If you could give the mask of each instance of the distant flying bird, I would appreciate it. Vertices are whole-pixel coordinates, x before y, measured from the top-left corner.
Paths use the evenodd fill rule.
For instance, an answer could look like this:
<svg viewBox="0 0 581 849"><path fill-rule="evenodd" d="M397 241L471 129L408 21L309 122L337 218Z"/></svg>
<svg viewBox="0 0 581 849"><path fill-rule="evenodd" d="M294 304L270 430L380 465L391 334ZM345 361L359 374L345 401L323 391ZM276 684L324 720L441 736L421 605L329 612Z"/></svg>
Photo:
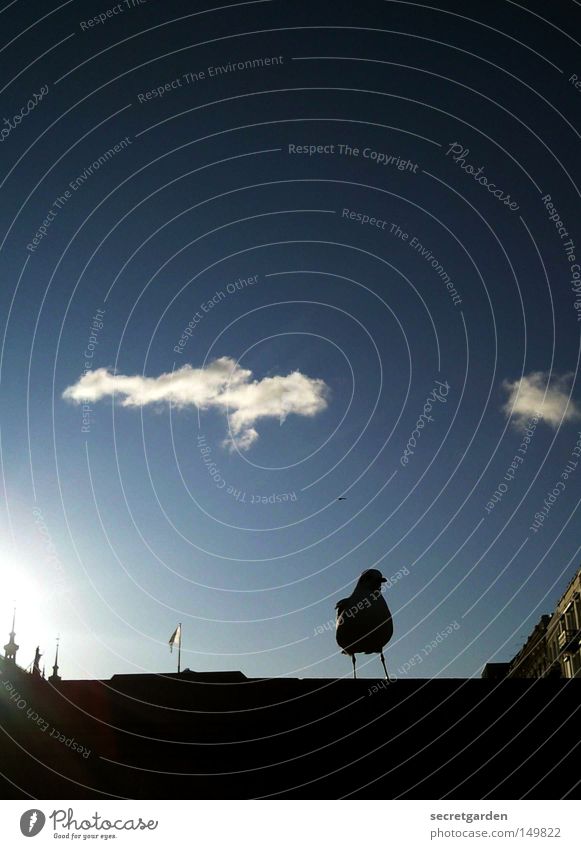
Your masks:
<svg viewBox="0 0 581 849"><path fill-rule="evenodd" d="M387 680L390 681L383 653L383 649L393 635L393 625L391 613L381 593L381 584L387 580L378 569L368 569L362 573L352 594L336 603L336 639L344 654L351 655L354 679L356 676L356 653L379 653Z"/></svg>
<svg viewBox="0 0 581 849"><path fill-rule="evenodd" d="M342 501L346 500L346 497L344 496L342 496L337 498L337 501Z"/></svg>

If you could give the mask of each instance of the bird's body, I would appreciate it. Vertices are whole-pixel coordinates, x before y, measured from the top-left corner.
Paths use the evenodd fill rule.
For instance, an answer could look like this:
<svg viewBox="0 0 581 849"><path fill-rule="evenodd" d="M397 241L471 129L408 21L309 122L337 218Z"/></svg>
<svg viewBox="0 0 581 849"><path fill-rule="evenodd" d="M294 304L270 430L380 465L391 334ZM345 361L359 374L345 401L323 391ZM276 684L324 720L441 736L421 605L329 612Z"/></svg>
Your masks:
<svg viewBox="0 0 581 849"><path fill-rule="evenodd" d="M360 653L379 653L388 679L383 653L383 649L393 635L393 622L389 608L381 592L381 584L386 580L377 569L369 569L362 573L352 594L348 597L339 601L336 606L336 639L344 654L351 655L355 675L355 654Z"/></svg>

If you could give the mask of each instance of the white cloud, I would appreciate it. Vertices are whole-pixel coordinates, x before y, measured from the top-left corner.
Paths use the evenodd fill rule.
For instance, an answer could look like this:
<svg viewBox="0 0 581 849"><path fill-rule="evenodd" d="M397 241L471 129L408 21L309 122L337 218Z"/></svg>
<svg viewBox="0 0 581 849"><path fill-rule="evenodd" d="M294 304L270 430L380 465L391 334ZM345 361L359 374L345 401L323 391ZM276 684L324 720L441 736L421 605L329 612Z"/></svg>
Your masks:
<svg viewBox="0 0 581 849"><path fill-rule="evenodd" d="M63 398L77 404L96 402L104 398L115 396L124 407L167 404L180 408L195 407L201 410L218 409L228 416L230 435L223 443L232 450L236 447L246 451L259 437L254 425L260 418L278 418L281 425L290 414L312 417L327 408L329 389L324 380L311 378L297 371L285 376L266 377L261 380L252 380L252 371L240 368L231 357L222 357L201 368L185 365L176 371L162 374L155 378L140 376L128 376L115 374L104 368L88 372L63 392Z"/></svg>
<svg viewBox="0 0 581 849"><path fill-rule="evenodd" d="M502 387L507 397L502 409L507 416L512 415L514 425L520 429L525 428L530 418L540 413L545 422L555 428L562 422L581 420L581 409L569 396L574 375L569 373L560 376L553 373L549 386L549 372L536 371L524 376L518 381L503 380Z"/></svg>

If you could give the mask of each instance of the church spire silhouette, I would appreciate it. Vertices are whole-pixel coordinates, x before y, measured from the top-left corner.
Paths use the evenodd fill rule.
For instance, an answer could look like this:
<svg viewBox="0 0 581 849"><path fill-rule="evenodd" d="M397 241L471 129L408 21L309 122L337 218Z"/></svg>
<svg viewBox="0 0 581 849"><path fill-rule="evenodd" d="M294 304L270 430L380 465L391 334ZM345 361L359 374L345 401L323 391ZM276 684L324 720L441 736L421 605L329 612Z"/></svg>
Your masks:
<svg viewBox="0 0 581 849"><path fill-rule="evenodd" d="M5 655L5 659L15 664L16 660L16 653L19 647L15 642L15 607L13 613L12 629L10 633L9 641L4 647Z"/></svg>
<svg viewBox="0 0 581 849"><path fill-rule="evenodd" d="M54 662L52 675L49 676L48 681L51 683L57 683L61 681L61 676L59 676L58 671L59 668L58 665L59 645L60 637L57 637L56 642L55 662Z"/></svg>

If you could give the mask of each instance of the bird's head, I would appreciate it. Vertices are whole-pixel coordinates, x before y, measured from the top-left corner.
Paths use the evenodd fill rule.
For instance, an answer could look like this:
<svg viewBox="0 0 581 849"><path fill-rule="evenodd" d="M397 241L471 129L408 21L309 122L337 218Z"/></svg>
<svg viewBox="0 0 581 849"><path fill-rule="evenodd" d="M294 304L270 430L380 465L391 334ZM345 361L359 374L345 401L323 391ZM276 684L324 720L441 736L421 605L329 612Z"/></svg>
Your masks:
<svg viewBox="0 0 581 849"><path fill-rule="evenodd" d="M367 569L360 576L357 586L360 588L364 588L370 591L381 589L381 585L386 582L386 579L378 569Z"/></svg>

